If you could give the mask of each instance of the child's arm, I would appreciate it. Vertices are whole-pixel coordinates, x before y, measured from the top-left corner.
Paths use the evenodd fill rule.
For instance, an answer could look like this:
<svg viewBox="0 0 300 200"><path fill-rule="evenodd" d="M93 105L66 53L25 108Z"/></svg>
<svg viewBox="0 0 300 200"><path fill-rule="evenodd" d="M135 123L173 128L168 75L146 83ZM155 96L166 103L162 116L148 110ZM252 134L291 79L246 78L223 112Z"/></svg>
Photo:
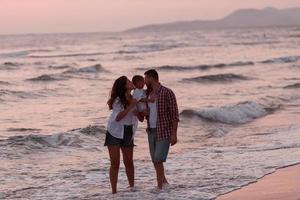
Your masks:
<svg viewBox="0 0 300 200"><path fill-rule="evenodd" d="M144 116L141 114L143 113L141 113L136 110L134 110L133 113L138 119L141 123L142 122L144 121Z"/></svg>
<svg viewBox="0 0 300 200"><path fill-rule="evenodd" d="M143 98L139 101L145 103L151 102L149 103L154 103L155 101L155 99L151 99L150 97L150 99L146 98Z"/></svg>

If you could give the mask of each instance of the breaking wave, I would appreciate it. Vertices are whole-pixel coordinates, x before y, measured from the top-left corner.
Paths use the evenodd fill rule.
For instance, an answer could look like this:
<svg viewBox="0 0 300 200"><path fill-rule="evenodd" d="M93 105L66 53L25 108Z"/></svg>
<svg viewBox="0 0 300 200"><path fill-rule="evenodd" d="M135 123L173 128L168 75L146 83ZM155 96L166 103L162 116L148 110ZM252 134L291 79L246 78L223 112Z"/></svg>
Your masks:
<svg viewBox="0 0 300 200"><path fill-rule="evenodd" d="M89 66L90 67L74 68L70 69L61 73L53 74L44 74L34 78L26 79L27 81L40 82L46 82L57 81L66 80L70 78L80 78L82 74L96 74L102 72L108 72L107 70L103 68L100 64L95 64L97 65ZM85 78L90 78L88 77L82 77ZM78 75L80 76L77 76Z"/></svg>
<svg viewBox="0 0 300 200"><path fill-rule="evenodd" d="M54 74L48 75L49 74L45 74L34 78L26 79L28 81L47 81L45 82L50 81L55 81L64 80L63 78L58 76L59 75Z"/></svg>
<svg viewBox="0 0 300 200"><path fill-rule="evenodd" d="M191 78L186 78L182 79L182 81L189 82L198 82L202 83L209 82L231 82L241 80L248 80L251 78L241 75L240 75L228 73L229 74L222 74L210 75L202 76Z"/></svg>
<svg viewBox="0 0 300 200"><path fill-rule="evenodd" d="M53 148L57 148L63 146L81 147L81 144L84 142L82 137L81 139L81 134L88 136L97 136L104 135L106 129L102 126L94 125L95 126L90 125L90 126L84 128L74 129L67 132L48 135L38 135L32 134L28 135L14 136L8 138L4 140L0 140L0 145L3 145L13 147L23 147L31 149L40 149L49 147ZM22 132L30 132L28 131L34 132L39 131L39 129L25 128L11 128L7 131Z"/></svg>
<svg viewBox="0 0 300 200"><path fill-rule="evenodd" d="M47 68L52 69L64 69L71 68L71 66L67 65L61 65L57 66L51 65Z"/></svg>
<svg viewBox="0 0 300 200"><path fill-rule="evenodd" d="M10 83L5 81L0 81L0 85L10 85Z"/></svg>
<svg viewBox="0 0 300 200"><path fill-rule="evenodd" d="M55 147L64 146L74 146L79 147L80 141L80 140L77 135L70 134L66 133L59 133L61 134L47 135L35 135L17 136L9 137L6 142L7 142L7 145L12 146L25 146L31 148Z"/></svg>
<svg viewBox="0 0 300 200"><path fill-rule="evenodd" d="M4 63L0 65L0 70L15 70L19 69L19 67L23 64L16 62L4 62Z"/></svg>
<svg viewBox="0 0 300 200"><path fill-rule="evenodd" d="M278 44L282 42L279 41L263 41L259 42L241 42L231 43L234 45L249 46L259 45L270 44Z"/></svg>
<svg viewBox="0 0 300 200"><path fill-rule="evenodd" d="M30 51L14 51L16 52L1 53L0 54L0 58L11 58L24 57L30 54Z"/></svg>
<svg viewBox="0 0 300 200"><path fill-rule="evenodd" d="M220 68L244 66L251 66L257 64L255 63L270 64L290 63L295 63L299 61L300 61L300 56L284 56L286 57L281 57L270 59L265 60L257 62L251 61L241 61L230 63L207 64L201 65L188 66L172 65L166 65L155 67L154 68L161 71L182 71L201 70L207 70L215 68ZM136 70L145 70L145 68L136 68Z"/></svg>
<svg viewBox="0 0 300 200"><path fill-rule="evenodd" d="M9 132L22 132L35 131L33 132L37 131L40 131L41 129L26 128L10 128L6 130Z"/></svg>
<svg viewBox="0 0 300 200"><path fill-rule="evenodd" d="M69 73L73 74L82 73L95 73L104 72L108 72L107 70L103 68L101 64L95 64L97 65L88 66L90 67L85 67L77 69L75 68L68 70L62 73Z"/></svg>
<svg viewBox="0 0 300 200"><path fill-rule="evenodd" d="M286 88L287 89L300 88L300 83L296 83L294 84L288 85L283 88Z"/></svg>
<svg viewBox="0 0 300 200"><path fill-rule="evenodd" d="M151 43L147 44L143 44L137 45L139 44L133 45L126 45L122 46L127 50L123 50L116 52L120 54L124 54L143 53L147 53L161 51L171 50L171 49L187 47L190 45L186 43L179 43L181 42L174 43L174 41L170 41L168 42L163 42L165 43L159 42Z"/></svg>
<svg viewBox="0 0 300 200"><path fill-rule="evenodd" d="M0 96L13 97L22 98L20 99L34 98L44 96L42 95L31 92L19 91L17 91L5 89L0 89Z"/></svg>
<svg viewBox="0 0 300 200"><path fill-rule="evenodd" d="M107 132L106 131L106 130L104 126L92 125L90 125L84 128L76 129L75 129L72 131L77 130L81 133L88 136L97 136L102 135Z"/></svg>
<svg viewBox="0 0 300 200"><path fill-rule="evenodd" d="M23 64L16 62L15 62L6 62L2 64L5 66L19 66Z"/></svg>
<svg viewBox="0 0 300 200"><path fill-rule="evenodd" d="M214 68L223 68L227 67L244 66L250 66L256 64L252 61L246 62L239 61L241 62L236 62L227 64L223 63L208 65L187 66L181 66L163 65L165 66L154 67L158 70L163 71L182 71L199 70L208 70ZM146 70L143 68L137 68L137 70Z"/></svg>
<svg viewBox="0 0 300 200"><path fill-rule="evenodd" d="M282 57L270 59L262 61L260 62L265 64L274 63L279 63L277 64L284 63L294 63L299 61L300 60L300 56L285 56L287 57Z"/></svg>
<svg viewBox="0 0 300 200"><path fill-rule="evenodd" d="M95 52L93 53L82 53L66 54L50 55L32 55L28 57L33 58L54 58L69 57L73 57L88 56L93 56L102 55L105 53L99 52Z"/></svg>
<svg viewBox="0 0 300 200"><path fill-rule="evenodd" d="M250 122L258 118L264 117L265 116L271 112L268 112L275 109L265 108L264 106L252 101L248 101L246 102L239 103L235 105L229 105L221 107L209 107L203 108L198 111L194 110L184 110L181 112L181 116L190 118L191 117L199 117L203 119L209 120L214 122L218 122L228 124L242 124Z"/></svg>

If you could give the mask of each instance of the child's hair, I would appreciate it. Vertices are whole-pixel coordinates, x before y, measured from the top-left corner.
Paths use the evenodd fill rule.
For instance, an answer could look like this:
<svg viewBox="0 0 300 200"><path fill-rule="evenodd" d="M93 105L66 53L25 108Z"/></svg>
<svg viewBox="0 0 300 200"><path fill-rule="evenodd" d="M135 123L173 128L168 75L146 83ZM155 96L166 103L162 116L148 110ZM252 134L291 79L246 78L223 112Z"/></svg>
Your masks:
<svg viewBox="0 0 300 200"><path fill-rule="evenodd" d="M144 81L144 78L143 77L139 75L135 75L134 77L133 75L132 82L135 86L136 86L138 82Z"/></svg>

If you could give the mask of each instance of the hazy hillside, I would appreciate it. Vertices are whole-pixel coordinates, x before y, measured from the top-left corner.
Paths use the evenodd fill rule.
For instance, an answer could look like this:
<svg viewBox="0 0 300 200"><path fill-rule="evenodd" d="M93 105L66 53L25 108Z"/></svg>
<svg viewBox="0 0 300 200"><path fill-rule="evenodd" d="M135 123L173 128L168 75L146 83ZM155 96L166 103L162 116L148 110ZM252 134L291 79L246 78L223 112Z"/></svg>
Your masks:
<svg viewBox="0 0 300 200"><path fill-rule="evenodd" d="M205 20L185 21L177 22L162 24L155 24L143 26L127 30L126 32L157 31L178 31L187 30L209 29L228 28L251 27L279 26L300 26L300 8L292 8L284 9L280 10L272 7L268 7L262 10L256 9L242 9L235 11L229 15L221 19L217 20L211 20L203 21Z"/></svg>

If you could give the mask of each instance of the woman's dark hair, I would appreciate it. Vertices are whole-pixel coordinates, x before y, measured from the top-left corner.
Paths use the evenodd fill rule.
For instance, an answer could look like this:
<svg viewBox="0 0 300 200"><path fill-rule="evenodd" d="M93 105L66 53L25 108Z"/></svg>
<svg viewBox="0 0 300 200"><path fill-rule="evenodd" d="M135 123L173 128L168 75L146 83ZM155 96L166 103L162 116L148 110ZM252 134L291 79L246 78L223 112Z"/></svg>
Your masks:
<svg viewBox="0 0 300 200"><path fill-rule="evenodd" d="M126 96L127 87L126 89L126 87L128 78L126 76L122 76L115 80L115 81L111 90L110 98L109 99L107 103L109 107L110 110L114 109L113 108L113 104L115 100L115 99L119 97L121 103L125 109L128 103Z"/></svg>
<svg viewBox="0 0 300 200"><path fill-rule="evenodd" d="M159 76L157 71L155 69L151 69L147 71L143 74L153 78L158 81L159 80Z"/></svg>

